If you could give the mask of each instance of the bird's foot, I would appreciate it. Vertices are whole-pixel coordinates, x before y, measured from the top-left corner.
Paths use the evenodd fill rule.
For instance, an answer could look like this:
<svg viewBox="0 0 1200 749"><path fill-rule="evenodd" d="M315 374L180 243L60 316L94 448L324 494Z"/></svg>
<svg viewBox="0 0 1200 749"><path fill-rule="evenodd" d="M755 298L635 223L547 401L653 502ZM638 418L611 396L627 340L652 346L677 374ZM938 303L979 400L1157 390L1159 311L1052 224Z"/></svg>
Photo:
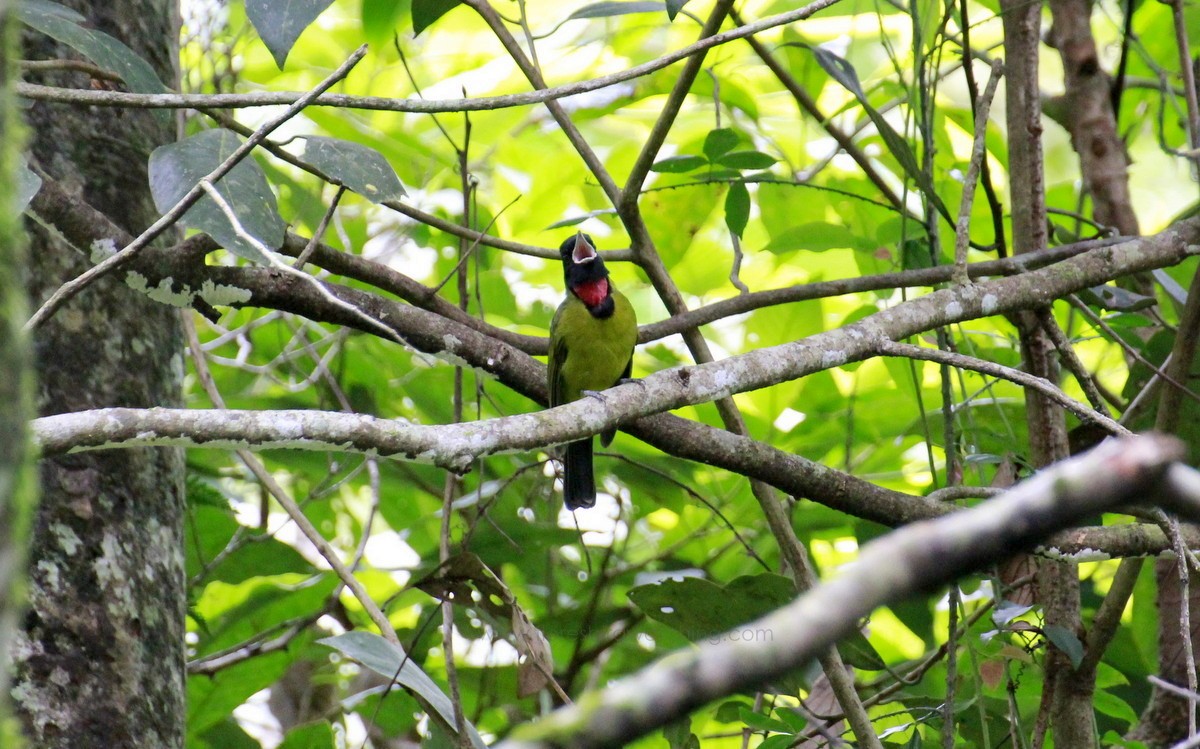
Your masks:
<svg viewBox="0 0 1200 749"><path fill-rule="evenodd" d="M644 382L640 379L626 377L622 377L617 381L616 385L635 384L639 386L644 392L646 386L645 386Z"/></svg>
<svg viewBox="0 0 1200 749"><path fill-rule="evenodd" d="M604 395L601 391L589 390L582 390L581 393L586 396L596 399L603 403L607 401Z"/></svg>

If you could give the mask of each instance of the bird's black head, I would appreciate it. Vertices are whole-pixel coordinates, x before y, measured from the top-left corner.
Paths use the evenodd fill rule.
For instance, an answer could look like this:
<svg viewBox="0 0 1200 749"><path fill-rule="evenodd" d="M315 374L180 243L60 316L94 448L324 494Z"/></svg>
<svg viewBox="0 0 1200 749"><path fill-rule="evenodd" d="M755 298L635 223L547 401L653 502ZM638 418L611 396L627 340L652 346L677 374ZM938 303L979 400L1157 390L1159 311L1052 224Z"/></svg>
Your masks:
<svg viewBox="0 0 1200 749"><path fill-rule="evenodd" d="M585 304L593 316L603 318L611 315L614 308L608 274L603 260L599 255L590 236L579 231L575 236L567 239L561 244L559 249L564 269L564 278L567 289Z"/></svg>

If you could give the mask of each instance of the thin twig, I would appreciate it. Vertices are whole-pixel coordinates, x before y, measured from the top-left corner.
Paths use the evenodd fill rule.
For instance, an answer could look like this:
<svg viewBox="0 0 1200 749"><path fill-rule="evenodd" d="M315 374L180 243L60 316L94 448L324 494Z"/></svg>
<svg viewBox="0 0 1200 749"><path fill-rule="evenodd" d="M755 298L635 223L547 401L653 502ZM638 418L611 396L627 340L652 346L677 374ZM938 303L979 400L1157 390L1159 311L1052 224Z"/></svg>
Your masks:
<svg viewBox="0 0 1200 749"><path fill-rule="evenodd" d="M1096 411L1068 396L1050 381L1019 370L976 358L950 352L887 340L882 340L876 343L879 354L938 362L1004 379L1035 390L1082 419L1093 422L1115 435L1131 435L1132 432L1105 414Z"/></svg>
<svg viewBox="0 0 1200 749"><path fill-rule="evenodd" d="M302 269L319 244L347 188L343 185L338 185L334 196L316 230L306 246L291 266L296 269Z"/></svg>
<svg viewBox="0 0 1200 749"><path fill-rule="evenodd" d="M99 277L128 262L142 249L180 219L204 194L203 183L216 183L240 162L269 134L313 102L318 96L347 75L350 71L366 54L368 46L362 45L340 66L313 89L299 98L282 113L261 126L225 160L190 189L174 206L123 249L58 288L26 323L24 329L29 331L43 323L63 304Z"/></svg>
<svg viewBox="0 0 1200 749"><path fill-rule="evenodd" d="M991 104L1003 71L1002 63L998 60L993 60L989 79L984 92L976 105L974 142L967 173L964 181L963 190L955 231L955 262L952 282L957 285L964 285L970 282L967 270L967 252L970 238L969 234L970 220L974 199L974 195L982 164L986 157L986 135Z"/></svg>

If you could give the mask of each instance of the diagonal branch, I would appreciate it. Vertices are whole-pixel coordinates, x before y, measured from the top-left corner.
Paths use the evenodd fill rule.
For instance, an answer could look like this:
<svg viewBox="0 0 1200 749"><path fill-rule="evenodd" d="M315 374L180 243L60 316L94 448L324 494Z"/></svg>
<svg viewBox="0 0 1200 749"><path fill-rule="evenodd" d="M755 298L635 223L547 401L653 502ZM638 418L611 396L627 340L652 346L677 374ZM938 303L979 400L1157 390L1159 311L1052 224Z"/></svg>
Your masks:
<svg viewBox="0 0 1200 749"><path fill-rule="evenodd" d="M802 665L855 629L859 621L877 608L949 582L963 574L1001 560L1083 517L1149 498L1172 502L1192 518L1200 518L1200 494L1183 495L1169 481L1185 451L1182 443L1165 437L1132 437L1104 444L1084 456L1060 463L997 498L969 510L926 523L904 527L865 546L856 561L838 577L811 590L792 603L738 629L770 633L768 640L730 636L670 655L598 693L515 730L511 739L501 745L506 749L548 749L568 746L584 749L621 746L716 699L757 686Z"/></svg>

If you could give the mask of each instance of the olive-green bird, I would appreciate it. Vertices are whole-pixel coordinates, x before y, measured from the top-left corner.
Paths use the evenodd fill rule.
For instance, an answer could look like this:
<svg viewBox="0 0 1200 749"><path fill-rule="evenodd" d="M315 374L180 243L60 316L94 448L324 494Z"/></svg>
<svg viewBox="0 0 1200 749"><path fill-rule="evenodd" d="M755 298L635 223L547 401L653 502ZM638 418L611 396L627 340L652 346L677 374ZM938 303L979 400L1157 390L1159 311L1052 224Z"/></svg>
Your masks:
<svg viewBox="0 0 1200 749"><path fill-rule="evenodd" d="M548 361L550 405L557 406L610 387L630 375L633 352L637 336L637 324L634 311L627 298L613 287L603 260L598 254L590 236L581 232L563 242L560 249L567 292L551 323ZM564 501L568 510L593 507L596 500L592 450L592 437L567 444L563 460ZM615 429L601 434L601 445L608 446L615 435Z"/></svg>

